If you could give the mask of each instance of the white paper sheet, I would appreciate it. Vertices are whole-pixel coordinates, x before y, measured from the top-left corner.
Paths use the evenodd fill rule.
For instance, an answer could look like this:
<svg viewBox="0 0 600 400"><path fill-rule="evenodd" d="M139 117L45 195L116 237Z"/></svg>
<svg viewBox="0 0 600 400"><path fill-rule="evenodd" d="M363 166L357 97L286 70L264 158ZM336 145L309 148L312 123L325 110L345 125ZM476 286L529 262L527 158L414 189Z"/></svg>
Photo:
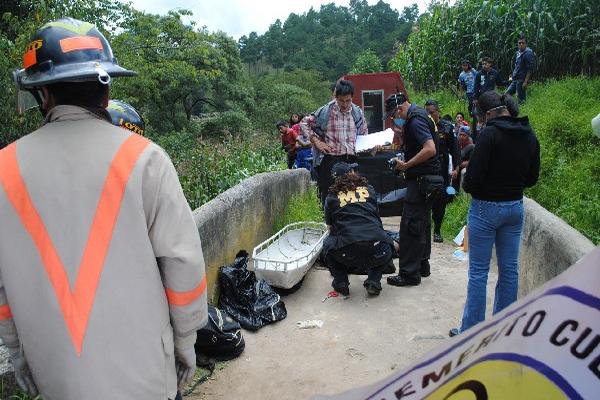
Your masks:
<svg viewBox="0 0 600 400"><path fill-rule="evenodd" d="M370 150L377 146L382 146L391 144L393 140L394 133L392 129L388 128L387 130L366 135L358 135L355 146L356 153Z"/></svg>

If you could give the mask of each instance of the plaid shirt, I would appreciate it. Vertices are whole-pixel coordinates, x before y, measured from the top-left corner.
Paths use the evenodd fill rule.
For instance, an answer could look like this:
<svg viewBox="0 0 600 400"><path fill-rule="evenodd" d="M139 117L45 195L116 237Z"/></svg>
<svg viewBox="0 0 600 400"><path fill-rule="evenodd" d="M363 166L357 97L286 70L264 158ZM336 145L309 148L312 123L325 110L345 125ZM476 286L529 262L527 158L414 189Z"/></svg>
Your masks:
<svg viewBox="0 0 600 400"><path fill-rule="evenodd" d="M356 125L352 116L351 108L346 112L342 112L336 102L331 102L329 116L326 133L321 139L327 144L333 148L332 155L346 155L344 154L355 155L356 134L363 135L368 134L368 128L366 122L362 125L361 131L357 133ZM305 118L306 123L301 125L303 133L316 125L316 118L312 115Z"/></svg>

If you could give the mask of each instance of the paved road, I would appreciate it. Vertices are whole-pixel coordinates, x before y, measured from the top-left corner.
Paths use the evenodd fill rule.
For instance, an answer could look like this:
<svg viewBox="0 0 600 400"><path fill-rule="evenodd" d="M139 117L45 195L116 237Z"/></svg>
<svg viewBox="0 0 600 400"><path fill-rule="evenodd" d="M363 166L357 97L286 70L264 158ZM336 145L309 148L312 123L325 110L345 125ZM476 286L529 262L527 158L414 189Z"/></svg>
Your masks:
<svg viewBox="0 0 600 400"><path fill-rule="evenodd" d="M252 333L244 331L246 349L240 358L230 362L186 398L196 400L271 400L304 399L316 394L331 394L379 380L408 365L435 347L443 344L449 329L459 324L466 291L467 275L467 263L452 258L454 247L450 244L434 244L432 256L432 276L424 279L420 287L402 288L391 287L384 283L381 296L368 299L362 285L363 276L350 276L350 295L349 299L335 298L320 302L330 290L331 278L327 270L314 269L309 272L301 290L284 298L289 315L285 320ZM323 328L307 330L298 329L295 322L309 319L318 319L324 322ZM497 274L491 272L488 287L488 303L490 306ZM386 229L397 229L399 218L385 218Z"/></svg>

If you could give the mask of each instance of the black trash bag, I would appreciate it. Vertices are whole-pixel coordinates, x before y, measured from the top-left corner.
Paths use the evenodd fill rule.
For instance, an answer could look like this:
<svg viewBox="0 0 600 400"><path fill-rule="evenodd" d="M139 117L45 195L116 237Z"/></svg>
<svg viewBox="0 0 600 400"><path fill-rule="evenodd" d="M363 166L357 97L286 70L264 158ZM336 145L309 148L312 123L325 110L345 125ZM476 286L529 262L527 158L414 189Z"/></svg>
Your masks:
<svg viewBox="0 0 600 400"><path fill-rule="evenodd" d="M197 355L203 355L221 361L231 360L239 356L244 351L245 343L241 330L240 324L229 316L226 312L222 311L215 307L208 305L208 321L204 328L197 331L197 339L194 346Z"/></svg>
<svg viewBox="0 0 600 400"><path fill-rule="evenodd" d="M253 331L257 330L266 325L284 319L287 315L285 305L278 294L274 291L264 279L257 280L254 272L247 269L248 253L243 250L237 254L234 262L230 265L221 267L219 274L219 281L221 292L219 301L221 309L228 313L231 317L238 321L243 328Z"/></svg>

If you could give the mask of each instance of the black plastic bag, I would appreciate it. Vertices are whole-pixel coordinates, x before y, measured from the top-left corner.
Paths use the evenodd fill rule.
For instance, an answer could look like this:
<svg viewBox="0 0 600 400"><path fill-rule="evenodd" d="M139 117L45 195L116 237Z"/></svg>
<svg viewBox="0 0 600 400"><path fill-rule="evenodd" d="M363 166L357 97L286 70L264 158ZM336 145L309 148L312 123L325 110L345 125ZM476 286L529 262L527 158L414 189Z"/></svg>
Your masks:
<svg viewBox="0 0 600 400"><path fill-rule="evenodd" d="M244 350L245 346L245 342L241 332L241 328L239 323L231 318L227 313L209 305L208 308L208 321L205 327L197 331L197 339L194 347L197 355L200 354L222 361L230 360L239 356Z"/></svg>
<svg viewBox="0 0 600 400"><path fill-rule="evenodd" d="M221 291L220 298L220 308L226 312L233 318L238 321L243 328L254 331L268 324L284 319L287 315L285 305L278 294L274 291L264 279L257 280L254 272L247 269L248 253L242 250L238 253L234 262L230 265L221 267L219 274L219 282Z"/></svg>

